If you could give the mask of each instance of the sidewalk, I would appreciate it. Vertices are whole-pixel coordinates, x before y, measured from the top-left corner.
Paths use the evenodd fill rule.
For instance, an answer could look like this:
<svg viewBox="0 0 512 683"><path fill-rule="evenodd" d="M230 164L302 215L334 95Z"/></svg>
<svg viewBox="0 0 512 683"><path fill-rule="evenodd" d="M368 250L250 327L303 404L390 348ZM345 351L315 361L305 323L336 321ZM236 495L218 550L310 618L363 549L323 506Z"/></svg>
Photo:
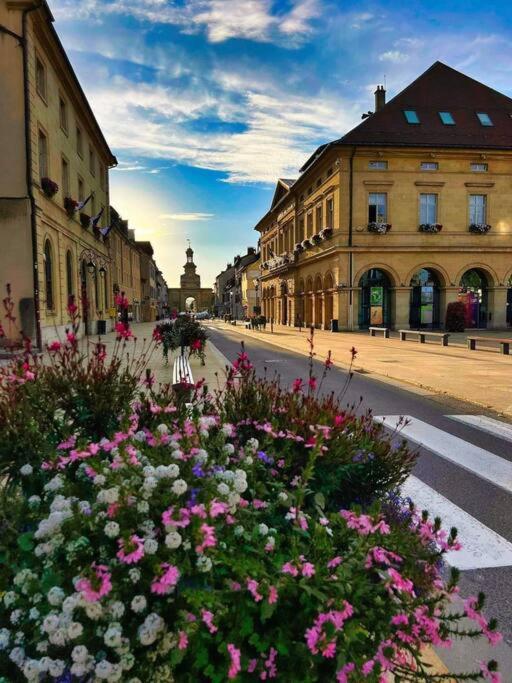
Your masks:
<svg viewBox="0 0 512 683"><path fill-rule="evenodd" d="M464 346L465 335L454 335L455 343L443 348L438 342L422 344L414 341L401 342L396 336L386 339L361 332L348 332L332 333L327 331L315 330L315 352L318 359L324 359L330 349L335 366L348 367L350 360L350 348L355 347L358 352L354 367L355 371L397 381L430 392L447 395L508 416L512 418L512 392L511 387L512 357L489 351L468 351ZM307 339L310 330L275 325L273 334L268 324L265 331L246 330L243 326L214 322L215 327L236 333L243 337L259 339L284 349L304 354L308 353ZM503 336L504 332L488 333L489 336Z"/></svg>

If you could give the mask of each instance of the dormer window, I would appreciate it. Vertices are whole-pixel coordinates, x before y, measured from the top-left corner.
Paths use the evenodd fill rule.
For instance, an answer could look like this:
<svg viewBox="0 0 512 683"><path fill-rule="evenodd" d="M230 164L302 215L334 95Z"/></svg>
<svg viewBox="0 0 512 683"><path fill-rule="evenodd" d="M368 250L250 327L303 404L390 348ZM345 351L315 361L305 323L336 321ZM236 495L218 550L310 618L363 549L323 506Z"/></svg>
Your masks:
<svg viewBox="0 0 512 683"><path fill-rule="evenodd" d="M493 126L493 123L490 117L487 113L483 112L477 112L477 116L482 126L484 126L488 127Z"/></svg>
<svg viewBox="0 0 512 683"><path fill-rule="evenodd" d="M403 112L407 122L410 124L419 124L420 122L419 118L416 111L414 110L404 110L404 112Z"/></svg>
<svg viewBox="0 0 512 683"><path fill-rule="evenodd" d="M455 121L451 113L449 112L443 111L438 113L441 120L444 125L455 125Z"/></svg>
<svg viewBox="0 0 512 683"><path fill-rule="evenodd" d="M388 166L388 162L386 161L370 161L368 165L369 169L374 170L387 170Z"/></svg>

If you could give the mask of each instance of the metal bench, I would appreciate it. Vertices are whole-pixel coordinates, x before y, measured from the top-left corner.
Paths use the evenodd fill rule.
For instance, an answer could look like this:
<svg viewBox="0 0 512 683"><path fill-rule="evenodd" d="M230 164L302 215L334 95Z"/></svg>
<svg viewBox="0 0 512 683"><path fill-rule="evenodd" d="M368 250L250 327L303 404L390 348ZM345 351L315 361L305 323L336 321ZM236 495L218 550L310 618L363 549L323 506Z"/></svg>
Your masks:
<svg viewBox="0 0 512 683"><path fill-rule="evenodd" d="M432 337L435 339L440 338L442 346L448 346L448 339L450 335L449 333L437 332L433 332L425 330L399 330L400 338L401 341L406 341L408 336L414 336L418 338L420 343L425 343L427 337Z"/></svg>
<svg viewBox="0 0 512 683"><path fill-rule="evenodd" d="M180 355L175 358L173 369L173 387L190 388L194 383L190 364L187 357Z"/></svg>
<svg viewBox="0 0 512 683"><path fill-rule="evenodd" d="M384 338L389 338L390 336L390 332L389 328L385 327L378 327L370 326L369 328L370 336L374 337L375 336L377 332L383 333Z"/></svg>
<svg viewBox="0 0 512 683"><path fill-rule="evenodd" d="M476 342L484 342L488 344L499 344L501 353L505 355L510 355L510 346L512 343L512 339L500 338L484 337L480 337L472 336L467 338L467 345L469 350L476 350Z"/></svg>

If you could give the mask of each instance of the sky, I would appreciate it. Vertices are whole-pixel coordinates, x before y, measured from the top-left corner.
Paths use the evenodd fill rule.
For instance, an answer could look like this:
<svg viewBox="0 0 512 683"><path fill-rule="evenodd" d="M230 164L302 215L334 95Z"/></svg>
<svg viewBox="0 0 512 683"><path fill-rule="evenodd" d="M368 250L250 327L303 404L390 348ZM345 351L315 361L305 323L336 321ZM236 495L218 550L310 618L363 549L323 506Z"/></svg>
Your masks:
<svg viewBox="0 0 512 683"><path fill-rule="evenodd" d="M375 86L385 82L389 99L438 59L512 96L512 4L501 0L372 0L78 0L49 0L58 32L119 165L110 173L111 202L136 232L137 239L152 241L156 259L170 286L178 286L184 263L187 238L191 241L203 286L212 286L216 275L239 253L258 242L254 226L269 207L278 177L297 178L299 168L319 144L338 138L361 121L361 113L372 109Z"/></svg>

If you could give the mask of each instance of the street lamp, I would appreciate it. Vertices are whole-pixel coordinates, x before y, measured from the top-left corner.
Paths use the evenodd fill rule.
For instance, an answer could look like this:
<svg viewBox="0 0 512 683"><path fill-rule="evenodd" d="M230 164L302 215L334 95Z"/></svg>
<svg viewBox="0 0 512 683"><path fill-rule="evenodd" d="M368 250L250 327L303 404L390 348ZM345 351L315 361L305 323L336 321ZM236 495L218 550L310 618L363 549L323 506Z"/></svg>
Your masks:
<svg viewBox="0 0 512 683"><path fill-rule="evenodd" d="M94 273L95 269L95 265L93 261L91 259L87 264L87 269L89 273L90 274L92 275Z"/></svg>

